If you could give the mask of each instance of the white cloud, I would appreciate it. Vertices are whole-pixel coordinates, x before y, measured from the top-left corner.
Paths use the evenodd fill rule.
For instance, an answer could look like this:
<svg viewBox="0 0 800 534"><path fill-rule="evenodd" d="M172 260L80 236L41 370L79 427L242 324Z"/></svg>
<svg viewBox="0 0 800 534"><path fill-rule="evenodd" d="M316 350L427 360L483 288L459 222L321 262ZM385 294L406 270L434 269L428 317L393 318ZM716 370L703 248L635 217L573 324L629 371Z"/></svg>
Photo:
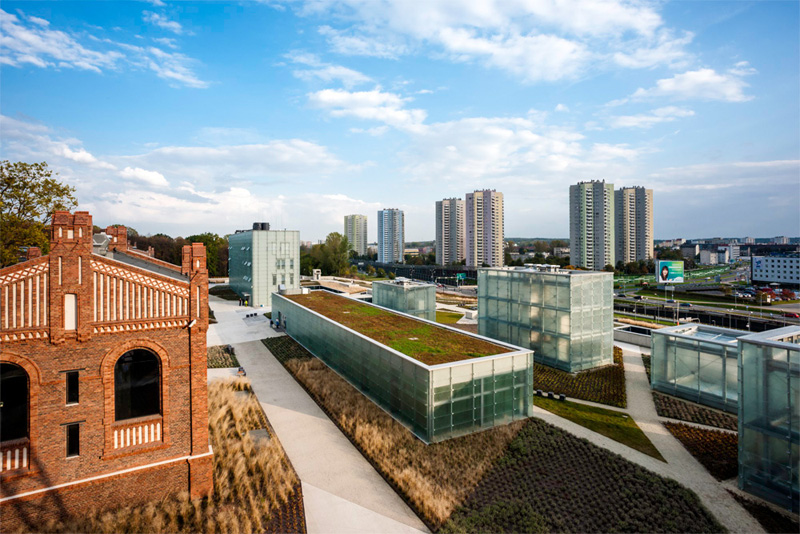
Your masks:
<svg viewBox="0 0 800 534"><path fill-rule="evenodd" d="M672 106L668 106L655 109L648 113L633 115L612 117L609 122L611 128L649 128L660 123L676 121L676 119L694 116L695 114L693 110Z"/></svg>
<svg viewBox="0 0 800 534"><path fill-rule="evenodd" d="M298 10L301 15L318 17L324 21L334 20L342 27L322 26L318 30L328 41L333 51L343 54L395 58L428 46L434 47L433 56L459 61L479 60L487 67L500 69L529 82L549 81L574 78L593 68L607 68L613 64L629 68L645 68L663 64L673 66L684 65L691 58L683 49L693 38L689 32L676 37L673 29L666 28L655 3L632 0L476 0L468 2L454 2L450 0L431 0L410 4L405 0L316 0L301 4ZM299 5L287 0L286 5Z"/></svg>
<svg viewBox="0 0 800 534"><path fill-rule="evenodd" d="M145 0L147 1L154 6L159 7L165 7L166 4L161 0Z"/></svg>
<svg viewBox="0 0 800 534"><path fill-rule="evenodd" d="M554 109L557 112L568 112L569 110L568 106L565 105L561 103L560 103L556 105Z"/></svg>
<svg viewBox="0 0 800 534"><path fill-rule="evenodd" d="M153 41L164 46L175 49L177 48L177 43L175 39L173 38L169 38L164 37L160 38L154 38Z"/></svg>
<svg viewBox="0 0 800 534"><path fill-rule="evenodd" d="M66 33L49 29L49 24L42 24L43 19L23 20L0 9L0 33L4 34L0 42L0 55L6 65L19 66L23 64L31 64L42 68L49 67L73 68L98 72L103 70L116 68L123 55L114 51L103 52L87 49Z"/></svg>
<svg viewBox="0 0 800 534"><path fill-rule="evenodd" d="M165 187L169 185L169 183L166 179L163 174L155 171L150 171L136 167L127 167L120 172L120 176L124 178L144 183L145 184L156 187Z"/></svg>
<svg viewBox="0 0 800 534"><path fill-rule="evenodd" d="M148 11L143 11L143 18L144 21L176 34L180 35L184 33L184 30L182 26L179 22L171 20L164 15L163 15Z"/></svg>
<svg viewBox="0 0 800 534"><path fill-rule="evenodd" d="M109 49L103 50L89 48L78 42L78 37L52 28L42 19L19 17L0 10L0 63L17 67L31 65L41 68L71 68L96 72L117 71L130 67L150 70L173 85L204 88L210 85L195 74L192 67L194 60L182 54L167 52L156 47L142 47L108 39L101 39L92 35L87 37L97 45ZM165 42L167 46L174 47L174 42Z"/></svg>
<svg viewBox="0 0 800 534"><path fill-rule="evenodd" d="M665 97L675 100L710 100L730 102L744 102L754 98L743 93L748 84L741 79L741 74L737 74L732 71L726 74L721 74L710 68L702 68L697 70L677 74L671 78L660 79L656 82L656 86L649 89L640 88L632 95L631 99L644 99ZM738 72L744 72L740 66Z"/></svg>
<svg viewBox="0 0 800 534"><path fill-rule="evenodd" d="M354 117L366 120L375 120L400 129L412 131L419 130L427 115L423 109L406 109L405 104L411 100L392 93L382 92L379 88L371 91L352 92L334 89L326 89L308 94L309 102L314 106L328 110L331 116L338 117Z"/></svg>
<svg viewBox="0 0 800 534"><path fill-rule="evenodd" d="M293 73L294 76L305 81L310 81L317 79L327 83L338 81L347 88L373 81L372 79L360 72L345 67L340 65L335 65L323 62L316 55L305 53L293 52L285 56L294 63L308 66L311 68L294 70Z"/></svg>

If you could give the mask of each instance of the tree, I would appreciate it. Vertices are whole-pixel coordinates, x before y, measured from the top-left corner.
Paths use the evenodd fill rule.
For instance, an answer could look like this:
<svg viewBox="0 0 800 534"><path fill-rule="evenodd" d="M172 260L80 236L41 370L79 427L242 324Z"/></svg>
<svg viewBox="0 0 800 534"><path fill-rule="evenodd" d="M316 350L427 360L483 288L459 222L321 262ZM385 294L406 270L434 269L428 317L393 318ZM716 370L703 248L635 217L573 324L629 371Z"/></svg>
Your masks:
<svg viewBox="0 0 800 534"><path fill-rule="evenodd" d="M206 246L207 264L210 277L223 277L228 275L228 239L209 232L204 233L187 237L186 241L190 243L197 242L201 242Z"/></svg>
<svg viewBox="0 0 800 534"><path fill-rule="evenodd" d="M396 274L393 272L389 272L388 275L388 277L390 280L394 280L396 278Z"/></svg>
<svg viewBox="0 0 800 534"><path fill-rule="evenodd" d="M342 275L347 274L349 267L349 258L350 244L347 238L338 232L333 232L327 235L325 244L322 246L323 270L332 275Z"/></svg>
<svg viewBox="0 0 800 534"><path fill-rule="evenodd" d="M75 189L55 179L46 162L36 163L12 162L5 160L0 163L0 265L4 267L18 262L21 247L30 246L39 246L44 254L49 253L49 237L47 233L54 212L62 210L70 211L77 207L77 201L74 195Z"/></svg>
<svg viewBox="0 0 800 534"><path fill-rule="evenodd" d="M612 272L612 274L615 270L614 266L610 264L607 264L604 268L603 270L607 272Z"/></svg>
<svg viewBox="0 0 800 534"><path fill-rule="evenodd" d="M376 271L374 267L371 265L367 265L366 269L366 273L370 276L375 276Z"/></svg>

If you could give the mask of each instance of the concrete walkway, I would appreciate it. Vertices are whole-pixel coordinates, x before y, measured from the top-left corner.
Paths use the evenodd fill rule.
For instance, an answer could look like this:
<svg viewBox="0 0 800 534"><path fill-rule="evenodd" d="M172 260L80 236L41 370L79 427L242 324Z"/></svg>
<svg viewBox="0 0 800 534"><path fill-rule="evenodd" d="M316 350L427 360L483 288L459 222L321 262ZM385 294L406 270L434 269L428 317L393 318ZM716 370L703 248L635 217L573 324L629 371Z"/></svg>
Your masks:
<svg viewBox="0 0 800 534"><path fill-rule="evenodd" d="M270 422L302 482L308 533L404 533L427 532L425 525L365 459L259 340L234 344L237 358L245 368L254 390Z"/></svg>
<svg viewBox="0 0 800 534"><path fill-rule="evenodd" d="M207 342L208 346L224 345L257 340L280 335L269 326L269 320L263 314L270 311L270 308L260 308L239 306L237 301L229 301L209 294L209 303L214 313L218 324L210 324L207 336ZM256 317L245 317L254 313Z"/></svg>

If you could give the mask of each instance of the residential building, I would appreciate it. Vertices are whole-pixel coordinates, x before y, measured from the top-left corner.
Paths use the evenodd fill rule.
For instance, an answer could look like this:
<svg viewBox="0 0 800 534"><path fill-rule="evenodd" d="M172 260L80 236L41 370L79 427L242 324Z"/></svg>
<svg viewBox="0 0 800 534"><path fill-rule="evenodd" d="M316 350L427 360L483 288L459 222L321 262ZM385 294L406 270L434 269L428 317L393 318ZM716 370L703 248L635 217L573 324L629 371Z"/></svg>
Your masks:
<svg viewBox="0 0 800 534"><path fill-rule="evenodd" d="M538 362L570 372L574 372L613 363L613 273L561 269L552 265L537 265L529 267L479 269L478 274L478 334L535 350L534 358Z"/></svg>
<svg viewBox="0 0 800 534"><path fill-rule="evenodd" d="M792 254L769 256L753 256L751 260L751 279L753 283L761 283L765 284L774 283L796 286L800 285L800 254L796 253Z"/></svg>
<svg viewBox="0 0 800 534"><path fill-rule="evenodd" d="M729 244L718 247L720 251L727 251L728 262L730 262L739 260L741 253L741 246L733 243L729 243Z"/></svg>
<svg viewBox="0 0 800 534"><path fill-rule="evenodd" d="M570 261L572 265L592 270L601 270L607 265L615 266L615 240L614 193L613 184L607 184L603 181L589 181L570 186Z"/></svg>
<svg viewBox="0 0 800 534"><path fill-rule="evenodd" d="M785 236L778 236L773 239L774 244L779 244L786 245L790 243L790 241L789 237Z"/></svg>
<svg viewBox="0 0 800 534"><path fill-rule="evenodd" d="M755 244L755 238L751 237L745 237L743 241L744 243L745 244Z"/></svg>
<svg viewBox="0 0 800 534"><path fill-rule="evenodd" d="M344 218L344 234L347 238L351 246L351 250L354 250L359 256L363 256L367 254L368 231L367 230L367 216L355 214L353 215L346 215Z"/></svg>
<svg viewBox="0 0 800 534"><path fill-rule="evenodd" d="M625 264L641 260L653 260L653 190L642 187L626 187L615 191L615 237L616 243L615 258L617 262L621 261Z"/></svg>
<svg viewBox="0 0 800 534"><path fill-rule="evenodd" d="M403 277L392 280L372 282L372 303L379 306L411 315L432 321L436 321L436 285L428 283L418 282Z"/></svg>
<svg viewBox="0 0 800 534"><path fill-rule="evenodd" d="M681 255L685 258L690 260L694 260L700 253L700 246L697 244L683 244L680 248Z"/></svg>
<svg viewBox="0 0 800 534"><path fill-rule="evenodd" d="M501 267L504 263L504 217L503 194L494 190L479 190L466 194L465 205L465 250L466 262L468 266L480 267L486 265L493 267Z"/></svg>
<svg viewBox="0 0 800 534"><path fill-rule="evenodd" d="M739 389L738 436L739 488L765 499L796 514L800 512L800 403L798 388L800 381L800 326L791 326L739 337Z"/></svg>
<svg viewBox="0 0 800 534"><path fill-rule="evenodd" d="M436 240L435 244L436 256L436 263L442 265L460 262L466 258L465 229L465 201L457 198L451 198L436 202Z"/></svg>
<svg viewBox="0 0 800 534"><path fill-rule="evenodd" d="M299 251L300 235L299 231L283 230L269 230L269 223L253 223L253 230L238 230L228 238L229 244L229 285L249 306L260 307L270 307L272 295L282 286L287 289L295 289L300 287L300 262Z"/></svg>
<svg viewBox="0 0 800 534"><path fill-rule="evenodd" d="M404 259L404 211L397 209L386 209L378 211L378 257L377 261L381 263L403 263Z"/></svg>
<svg viewBox="0 0 800 534"><path fill-rule="evenodd" d="M557 258L561 258L568 257L570 254L570 247L554 247L553 252L553 253Z"/></svg>
<svg viewBox="0 0 800 534"><path fill-rule="evenodd" d="M2 531L26 531L44 528L44 523L85 514L88 509L131 506L185 492L198 499L213 491L213 470L208 431L206 339L208 324L208 277L205 247L200 243L183 246L181 267L167 263L128 247L126 227L108 227L106 234L93 239L93 222L90 213L58 211L52 216L50 254L43 256L37 247L28 248L27 261L0 269L0 511Z"/></svg>

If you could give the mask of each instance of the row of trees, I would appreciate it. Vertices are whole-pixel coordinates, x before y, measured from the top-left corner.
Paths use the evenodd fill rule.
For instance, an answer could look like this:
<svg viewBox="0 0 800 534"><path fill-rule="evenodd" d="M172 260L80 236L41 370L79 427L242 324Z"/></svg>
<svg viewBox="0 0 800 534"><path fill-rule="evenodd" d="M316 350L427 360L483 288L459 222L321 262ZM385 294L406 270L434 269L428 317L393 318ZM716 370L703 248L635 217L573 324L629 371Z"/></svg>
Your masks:
<svg viewBox="0 0 800 534"><path fill-rule="evenodd" d="M332 275L343 276L351 272L349 261L351 255L349 239L337 232L332 232L326 238L325 243L317 244L310 247L301 247L300 254L300 267L302 275L311 276L313 269L321 269L322 274L326 276Z"/></svg>

